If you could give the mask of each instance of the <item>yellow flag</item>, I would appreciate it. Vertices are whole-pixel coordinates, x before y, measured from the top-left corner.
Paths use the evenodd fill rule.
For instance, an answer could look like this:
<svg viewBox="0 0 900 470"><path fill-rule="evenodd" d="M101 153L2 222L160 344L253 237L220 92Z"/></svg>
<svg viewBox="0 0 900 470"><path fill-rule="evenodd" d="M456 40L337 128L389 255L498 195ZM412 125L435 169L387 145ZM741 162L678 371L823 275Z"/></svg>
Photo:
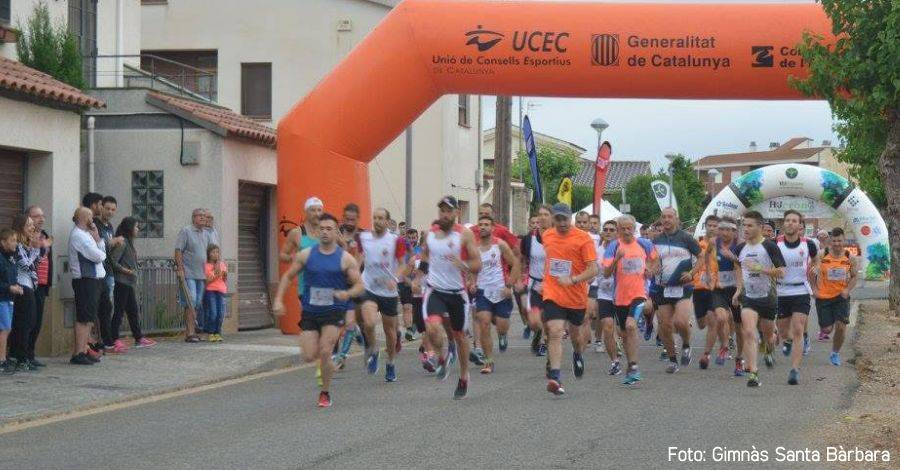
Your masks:
<svg viewBox="0 0 900 470"><path fill-rule="evenodd" d="M557 196L557 201L567 204L570 208L572 204L573 190L573 183L571 177L564 177L561 181L558 189Z"/></svg>

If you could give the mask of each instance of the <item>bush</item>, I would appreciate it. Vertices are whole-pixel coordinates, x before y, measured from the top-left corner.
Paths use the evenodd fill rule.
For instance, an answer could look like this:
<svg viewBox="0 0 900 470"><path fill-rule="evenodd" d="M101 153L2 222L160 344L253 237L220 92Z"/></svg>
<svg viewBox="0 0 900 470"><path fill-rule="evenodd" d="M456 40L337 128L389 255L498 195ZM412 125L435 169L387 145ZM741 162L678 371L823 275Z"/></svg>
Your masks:
<svg viewBox="0 0 900 470"><path fill-rule="evenodd" d="M48 8L44 2L40 2L36 6L25 27L19 27L23 32L18 38L17 43L18 59L22 64L45 73L65 83L82 90L86 86L82 69L82 60L77 42L73 34L67 30L66 25L58 25L54 27L51 22Z"/></svg>

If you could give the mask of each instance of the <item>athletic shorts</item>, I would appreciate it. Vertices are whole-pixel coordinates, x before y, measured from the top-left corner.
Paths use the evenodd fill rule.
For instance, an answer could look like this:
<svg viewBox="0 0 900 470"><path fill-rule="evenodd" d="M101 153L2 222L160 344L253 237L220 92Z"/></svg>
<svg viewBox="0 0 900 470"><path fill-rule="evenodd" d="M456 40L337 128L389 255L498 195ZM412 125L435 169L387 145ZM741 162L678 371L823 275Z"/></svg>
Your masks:
<svg viewBox="0 0 900 470"><path fill-rule="evenodd" d="M656 308L667 305L674 305L682 300L691 298L693 291L693 285L683 285L683 292L681 297L664 297L665 291L663 287L655 286L655 289L651 291L651 299L655 305Z"/></svg>
<svg viewBox="0 0 900 470"><path fill-rule="evenodd" d="M850 312L848 299L838 295L837 297L829 299L816 299L816 306L818 321L820 328L825 328L833 326L838 321L849 325L849 316Z"/></svg>
<svg viewBox="0 0 900 470"><path fill-rule="evenodd" d="M544 322L548 322L552 320L563 320L567 321L572 325L577 327L582 325L584 321L585 309L575 309L562 307L549 300L544 302L544 309L542 315L542 319Z"/></svg>
<svg viewBox="0 0 900 470"><path fill-rule="evenodd" d="M482 289L478 289L475 296L475 300L476 312L489 312L494 316L506 319L509 319L511 315L513 307L513 303L512 298L507 298L495 303L492 302L484 296L484 292Z"/></svg>
<svg viewBox="0 0 900 470"><path fill-rule="evenodd" d="M81 279L73 279L72 284L75 297L75 322L84 324L96 322L98 313L102 291L106 288L104 280L98 279L83 278Z"/></svg>
<svg viewBox="0 0 900 470"><path fill-rule="evenodd" d="M742 296L741 299L742 309L749 309L757 312L760 319L775 320L778 307L777 300L775 297L753 298Z"/></svg>
<svg viewBox="0 0 900 470"><path fill-rule="evenodd" d="M712 305L714 309L721 308L731 312L732 318L735 323L740 323L740 306L735 306L732 304L732 300L736 292L736 286L732 286L730 287L718 288L713 291Z"/></svg>
<svg viewBox="0 0 900 470"><path fill-rule="evenodd" d="M398 297L385 297L376 295L370 291L366 290L364 294L360 298L360 305L366 302L374 302L377 306L379 312L383 315L394 317L398 315Z"/></svg>
<svg viewBox="0 0 900 470"><path fill-rule="evenodd" d="M598 319L611 318L615 318L615 306L613 301L605 299L598 299Z"/></svg>
<svg viewBox="0 0 900 470"><path fill-rule="evenodd" d="M645 303L644 299L635 299L627 306L615 306L615 315L617 323L620 329L625 330L627 318L632 317L636 322L639 316L643 314L643 308L638 308L639 305Z"/></svg>
<svg viewBox="0 0 900 470"><path fill-rule="evenodd" d="M529 283L528 289L527 289L529 305L528 306L530 311L539 310L543 310L545 307L545 303L543 299L542 294L538 292L532 288L533 283L542 281L536 281L532 279Z"/></svg>
<svg viewBox="0 0 900 470"><path fill-rule="evenodd" d="M424 313L423 312L423 297L412 297L413 321L414 325L418 333L424 333L426 329Z"/></svg>
<svg viewBox="0 0 900 470"><path fill-rule="evenodd" d="M339 310L318 314L311 314L303 313L299 325L302 331L315 331L320 332L324 326L333 326L339 328L344 325L347 311Z"/></svg>
<svg viewBox="0 0 900 470"><path fill-rule="evenodd" d="M428 317L434 316L438 316L449 319L451 330L457 332L464 331L466 324L467 303L468 303L467 297L464 292L456 293L443 292L435 290L429 290L424 300L425 306L425 312Z"/></svg>
<svg viewBox="0 0 900 470"><path fill-rule="evenodd" d="M597 299L599 286L590 285L589 288L588 298L591 299Z"/></svg>
<svg viewBox="0 0 900 470"><path fill-rule="evenodd" d="M698 320L705 317L708 313L710 311L714 309L713 302L713 292L705 289L695 289L693 293L693 303L695 316Z"/></svg>
<svg viewBox="0 0 900 470"><path fill-rule="evenodd" d="M399 300L401 305L409 305L413 303L412 290L411 285L405 282L398 284Z"/></svg>
<svg viewBox="0 0 900 470"><path fill-rule="evenodd" d="M807 294L802 295L788 296L779 296L777 300L777 317L780 319L791 317L794 313L801 313L807 315L809 315L811 307L811 297Z"/></svg>
<svg viewBox="0 0 900 470"><path fill-rule="evenodd" d="M11 330L14 307L14 301L2 301L0 304L0 331L7 331Z"/></svg>

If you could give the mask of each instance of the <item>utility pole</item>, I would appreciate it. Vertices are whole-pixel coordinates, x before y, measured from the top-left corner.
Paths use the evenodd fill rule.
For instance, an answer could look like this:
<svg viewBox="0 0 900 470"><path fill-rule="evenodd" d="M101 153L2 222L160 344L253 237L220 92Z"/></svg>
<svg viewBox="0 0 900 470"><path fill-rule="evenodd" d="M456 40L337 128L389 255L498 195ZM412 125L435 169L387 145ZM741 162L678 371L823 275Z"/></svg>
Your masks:
<svg viewBox="0 0 900 470"><path fill-rule="evenodd" d="M512 98L508 96L498 96L496 106L495 148L494 157L494 187L492 197L492 203L494 207L494 213L500 223L509 225L510 202L511 196L511 162L512 128L511 114L512 110Z"/></svg>

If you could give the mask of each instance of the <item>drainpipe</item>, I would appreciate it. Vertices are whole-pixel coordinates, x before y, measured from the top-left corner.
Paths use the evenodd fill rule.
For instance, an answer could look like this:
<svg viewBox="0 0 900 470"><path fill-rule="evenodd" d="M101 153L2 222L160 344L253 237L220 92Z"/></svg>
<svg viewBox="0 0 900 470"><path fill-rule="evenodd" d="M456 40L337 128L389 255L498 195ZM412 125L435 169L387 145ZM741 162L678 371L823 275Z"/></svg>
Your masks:
<svg viewBox="0 0 900 470"><path fill-rule="evenodd" d="M413 184L413 148L412 123L407 128L405 134L405 207L405 219L409 228L413 226L412 214L413 198L412 190ZM405 236L405 234L400 235Z"/></svg>
<svg viewBox="0 0 900 470"><path fill-rule="evenodd" d="M94 140L95 118L92 116L87 118L87 141L88 163L88 192L95 192L95 149Z"/></svg>
<svg viewBox="0 0 900 470"><path fill-rule="evenodd" d="M482 157L483 147L483 113L482 109L483 99L482 95L478 95L478 106L477 143L477 165L475 186L477 194L477 201L479 205L482 203L483 177L483 161Z"/></svg>
<svg viewBox="0 0 900 470"><path fill-rule="evenodd" d="M123 56L124 44L124 0L116 0L116 48L115 53L116 57L115 61L116 69L116 87L121 89L124 85L124 68L122 54Z"/></svg>

